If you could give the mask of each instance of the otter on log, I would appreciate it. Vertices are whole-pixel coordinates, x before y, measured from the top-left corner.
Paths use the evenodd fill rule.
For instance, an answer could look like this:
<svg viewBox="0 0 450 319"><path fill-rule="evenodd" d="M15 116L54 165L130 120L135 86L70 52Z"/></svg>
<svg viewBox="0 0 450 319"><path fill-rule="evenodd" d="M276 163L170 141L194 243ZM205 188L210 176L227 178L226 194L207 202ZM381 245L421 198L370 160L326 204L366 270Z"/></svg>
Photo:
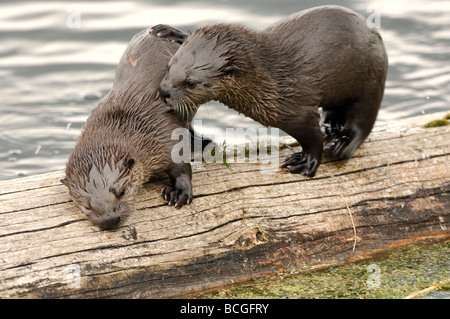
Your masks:
<svg viewBox="0 0 450 319"><path fill-rule="evenodd" d="M337 6L322 6L300 12L280 21L259 33L240 26L224 24L203 27L190 34L169 62L168 71L160 86L161 96L180 114L195 113L199 105L214 99L265 125L279 128L295 138L302 147L302 152L296 153L287 159L281 167L313 178L321 161L324 140L331 157L338 159L349 159L372 130L382 100L388 65L388 59L381 36L375 29L368 28L364 17L348 9ZM177 33L163 26L155 32L161 36ZM319 121L318 108L322 108L322 116Z"/></svg>
<svg viewBox="0 0 450 319"><path fill-rule="evenodd" d="M154 175L165 172L169 175L171 184L162 189L162 196L172 205L180 207L192 201L191 167L189 163L174 164L171 157L171 151L177 141L170 139L174 129L188 127L189 120L174 116L172 109L161 100L158 91L159 84L167 69L167 62L180 45L171 41L153 36L150 29L141 32L134 36L121 59L116 74L112 89L99 103L89 117L73 151L69 157L65 172L66 177L60 181L68 187L71 196L92 223L106 229L114 227L126 216L134 210L135 198L139 189Z"/></svg>

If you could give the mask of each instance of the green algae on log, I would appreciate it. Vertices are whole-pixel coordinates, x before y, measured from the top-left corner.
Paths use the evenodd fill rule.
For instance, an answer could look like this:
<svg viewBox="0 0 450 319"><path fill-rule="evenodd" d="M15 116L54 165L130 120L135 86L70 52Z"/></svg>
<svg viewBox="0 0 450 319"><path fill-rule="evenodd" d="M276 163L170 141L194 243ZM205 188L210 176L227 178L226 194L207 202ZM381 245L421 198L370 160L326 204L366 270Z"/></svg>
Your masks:
<svg viewBox="0 0 450 319"><path fill-rule="evenodd" d="M198 295L194 298L219 298L242 299L275 298L304 299L343 298L368 299L372 298L393 299L419 297L426 297L426 295L418 292L430 287L434 290L450 290L450 285L448 281L450 277L450 241L419 247L414 247L381 255L376 258L351 264L347 264L316 271L307 271L297 274L282 272L242 285L216 291L214 293Z"/></svg>

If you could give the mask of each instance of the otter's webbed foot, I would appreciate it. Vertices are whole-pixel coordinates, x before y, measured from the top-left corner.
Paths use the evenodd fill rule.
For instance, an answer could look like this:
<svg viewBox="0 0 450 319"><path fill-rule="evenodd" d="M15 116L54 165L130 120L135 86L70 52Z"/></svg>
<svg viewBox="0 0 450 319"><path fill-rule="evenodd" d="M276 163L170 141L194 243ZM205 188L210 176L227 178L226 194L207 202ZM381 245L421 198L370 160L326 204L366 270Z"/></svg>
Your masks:
<svg viewBox="0 0 450 319"><path fill-rule="evenodd" d="M339 159L344 159L349 158L352 154L354 150L350 150L349 146L353 140L351 131L347 129L342 125L338 124L324 123L321 128L325 135L324 139L325 145L324 149L332 158Z"/></svg>
<svg viewBox="0 0 450 319"><path fill-rule="evenodd" d="M179 208L186 204L190 204L193 198L191 176L191 168L190 164L186 163L182 163L174 166L169 172L170 185L164 187L161 191L161 195L164 199L168 201L168 205L173 206L173 205L177 208Z"/></svg>
<svg viewBox="0 0 450 319"><path fill-rule="evenodd" d="M351 142L355 141L354 140L354 135L352 131L344 126L345 120L338 118L332 113L328 112L327 115L329 117L325 122L321 124L321 130L324 137L325 146L324 149L328 155L332 158L337 159L345 159L350 158L356 148L352 145L356 144Z"/></svg>
<svg viewBox="0 0 450 319"><path fill-rule="evenodd" d="M350 157L353 153L354 149L349 149L349 145L351 144L352 138L348 135L344 135L339 136L335 135L330 136L325 139L326 145L324 149L332 158L339 159L346 159Z"/></svg>
<svg viewBox="0 0 450 319"><path fill-rule="evenodd" d="M177 43L182 44L185 39L188 36L185 33L171 26L162 24L159 24L149 29L149 33L155 36L168 39L169 40Z"/></svg>
<svg viewBox="0 0 450 319"><path fill-rule="evenodd" d="M315 174L320 163L320 161L314 158L311 154L307 154L303 152L297 152L290 156L285 161L281 166L281 168L288 168L290 173L301 174L308 177L314 177Z"/></svg>

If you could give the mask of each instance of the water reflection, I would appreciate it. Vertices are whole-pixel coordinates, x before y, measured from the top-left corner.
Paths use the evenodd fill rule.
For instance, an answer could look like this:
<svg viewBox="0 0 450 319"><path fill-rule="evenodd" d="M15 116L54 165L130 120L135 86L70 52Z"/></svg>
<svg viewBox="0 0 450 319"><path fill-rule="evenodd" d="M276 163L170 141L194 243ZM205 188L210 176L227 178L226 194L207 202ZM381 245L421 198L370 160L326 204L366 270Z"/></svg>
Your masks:
<svg viewBox="0 0 450 319"><path fill-rule="evenodd" d="M68 27L67 19L74 11L67 2L2 1L0 5L0 84L2 96L0 103L0 179L7 179L25 175L31 175L62 169L86 118L99 99L107 93L111 87L117 63L131 37L142 29L158 23L168 23L187 31L208 23L225 22L242 24L255 29L262 29L277 20L292 13L314 6L329 3L329 1L223 1L134 1L76 1L80 12L80 28ZM450 103L450 33L449 29L450 13L450 3L445 1L370 1L381 9L381 32L387 48L390 63L385 95L379 119L383 121L430 112L448 110ZM201 108L197 118L204 119L203 127L260 127L256 123L215 102ZM339 3L368 16L368 1L340 1Z"/></svg>

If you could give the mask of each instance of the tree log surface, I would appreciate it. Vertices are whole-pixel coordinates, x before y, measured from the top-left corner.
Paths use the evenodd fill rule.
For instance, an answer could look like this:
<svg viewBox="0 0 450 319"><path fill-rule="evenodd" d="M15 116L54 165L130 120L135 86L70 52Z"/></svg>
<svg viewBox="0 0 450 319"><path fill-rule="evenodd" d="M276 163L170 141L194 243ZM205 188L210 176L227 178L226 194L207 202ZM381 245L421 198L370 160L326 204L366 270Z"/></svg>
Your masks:
<svg viewBox="0 0 450 319"><path fill-rule="evenodd" d="M263 164L231 164L231 170L223 164L196 165L193 170L194 202L178 210L166 204L159 194L165 181L148 182L137 198L136 210L114 231L104 231L92 225L70 199L64 186L59 181L64 172L59 172L0 182L0 298L169 298L257 278L282 270L296 272L369 258L377 254L408 245L450 239L450 126L424 129L425 117L415 118L415 129L404 120L394 129L384 128L375 130L349 161L330 161L325 158L315 178L311 179L284 172L262 173ZM281 158L295 151L299 147L282 151Z"/></svg>

